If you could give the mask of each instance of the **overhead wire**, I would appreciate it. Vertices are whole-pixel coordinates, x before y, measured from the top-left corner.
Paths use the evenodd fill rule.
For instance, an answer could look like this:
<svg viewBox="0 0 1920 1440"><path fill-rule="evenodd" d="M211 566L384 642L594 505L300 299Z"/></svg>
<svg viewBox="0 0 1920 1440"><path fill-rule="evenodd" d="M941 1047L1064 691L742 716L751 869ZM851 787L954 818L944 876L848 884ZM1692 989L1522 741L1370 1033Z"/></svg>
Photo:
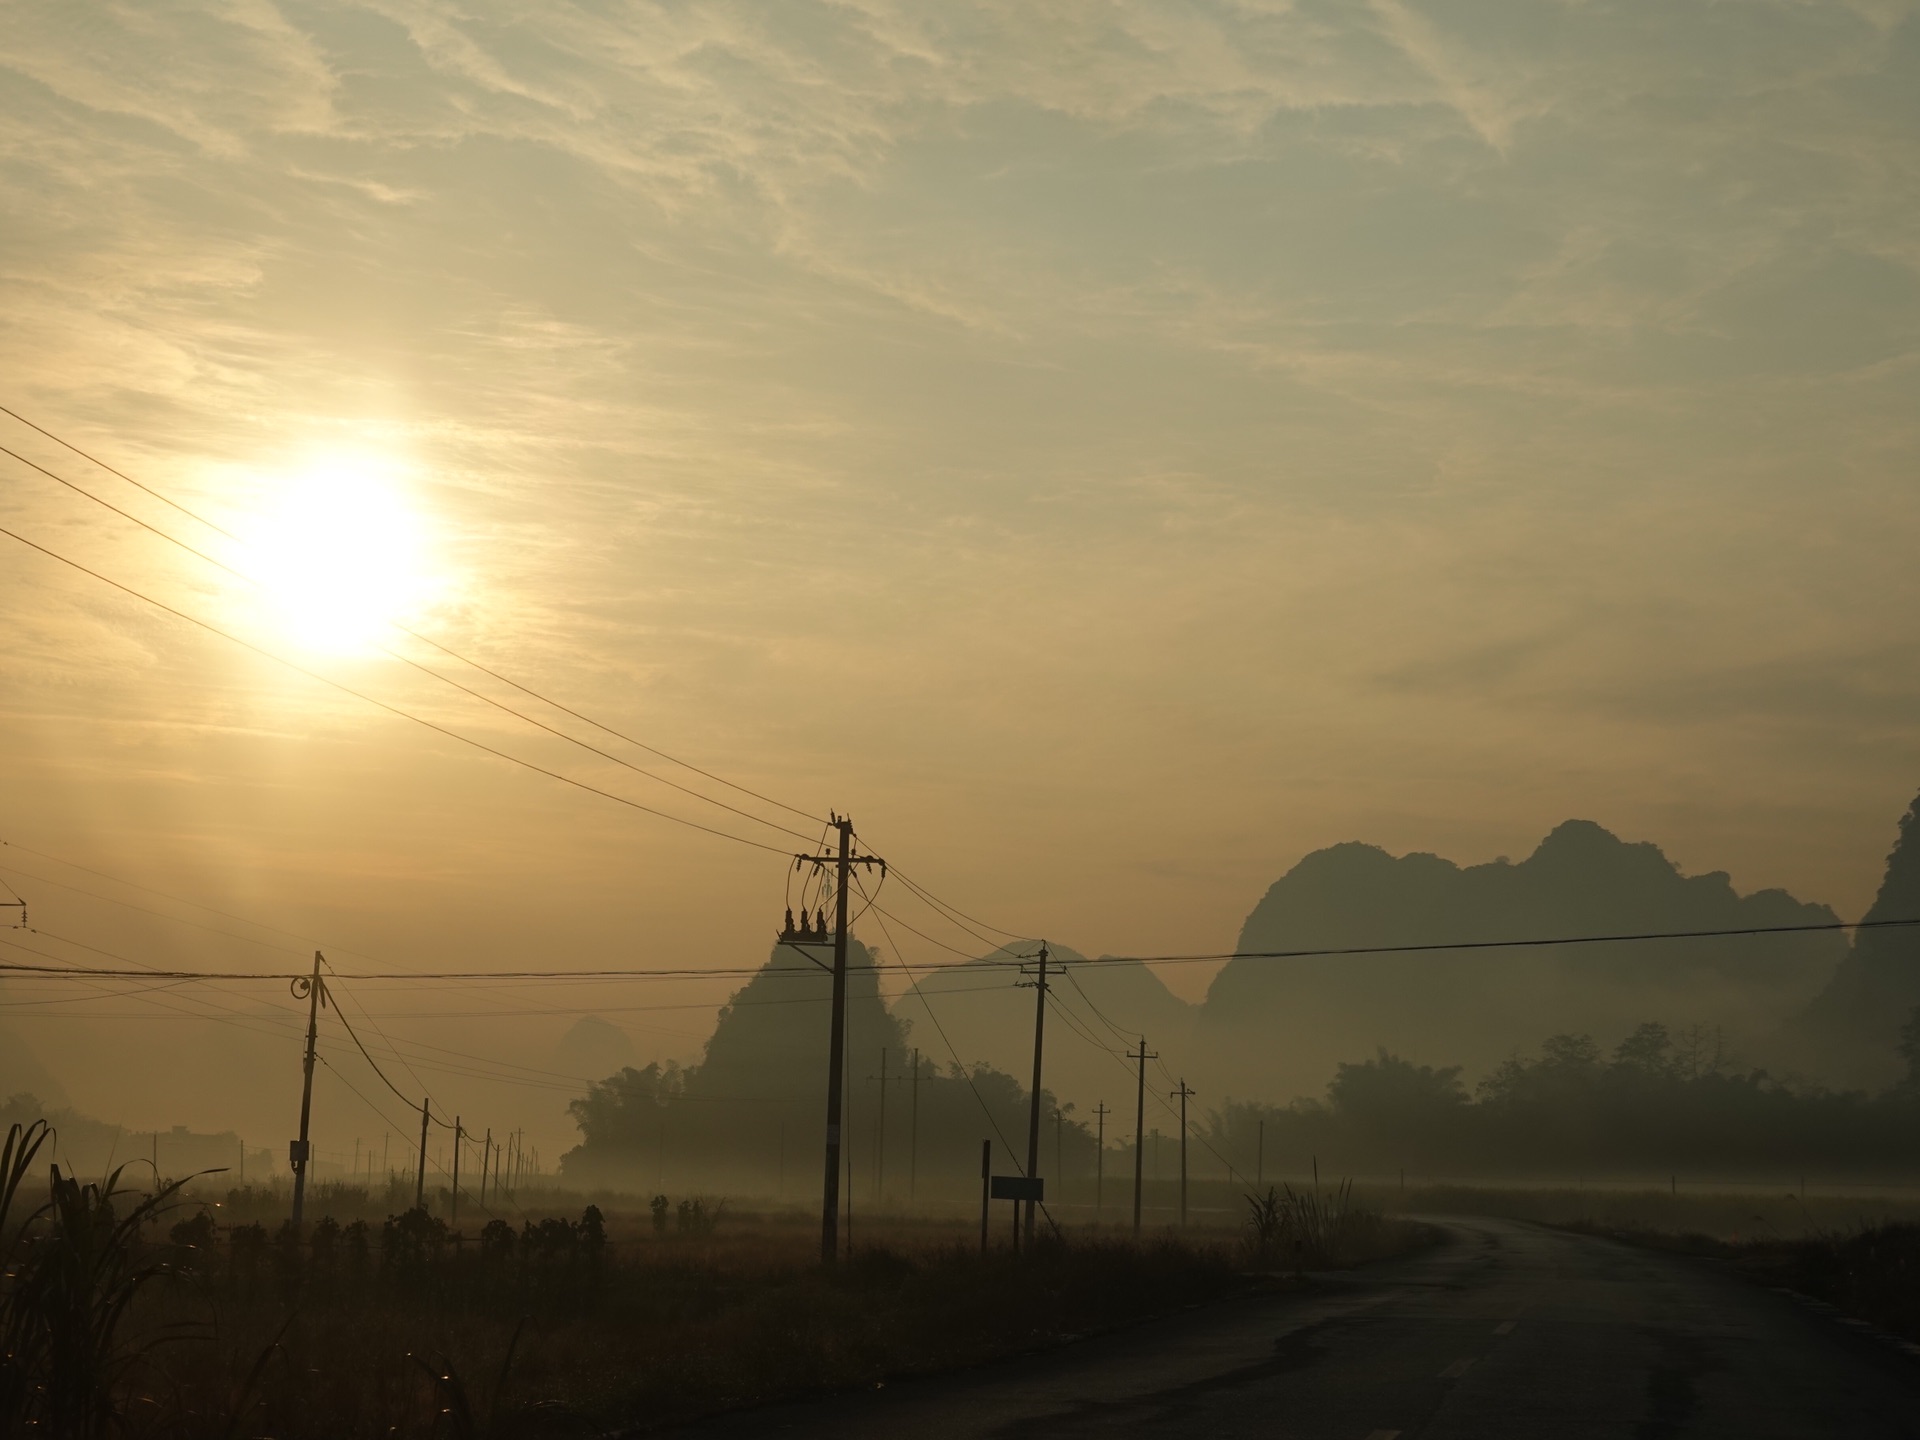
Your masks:
<svg viewBox="0 0 1920 1440"><path fill-rule="evenodd" d="M398 622L388 622L392 628L522 693L637 748L744 795L809 820L819 819L816 813L795 807L715 774L591 717ZM150 495L236 544L243 543L234 533L3 405L0 411L93 464ZM251 583L258 581L26 457L2 445L3 452L207 562ZM405 657L388 651L395 658L565 739L604 755L595 747L511 709ZM770 822L647 771L628 766L678 790L766 825ZM607 755L621 765L629 763Z"/></svg>
<svg viewBox="0 0 1920 1440"><path fill-rule="evenodd" d="M917 979L902 965L903 970L914 993L920 998L922 1006L950 1054L955 1069L963 1078L979 1107L1022 1175L1026 1173L1023 1163L978 1089L933 1008L921 991ZM890 952L898 960L902 958L885 922L886 912L875 907L883 933L886 937ZM857 888L865 889L856 873L854 880Z"/></svg>
<svg viewBox="0 0 1920 1440"><path fill-rule="evenodd" d="M659 809L529 761L365 693L259 646L138 590L2 526L1 534L164 612L314 680L340 690L354 698L518 766L633 809L755 849L783 855L787 852L778 847L725 831Z"/></svg>

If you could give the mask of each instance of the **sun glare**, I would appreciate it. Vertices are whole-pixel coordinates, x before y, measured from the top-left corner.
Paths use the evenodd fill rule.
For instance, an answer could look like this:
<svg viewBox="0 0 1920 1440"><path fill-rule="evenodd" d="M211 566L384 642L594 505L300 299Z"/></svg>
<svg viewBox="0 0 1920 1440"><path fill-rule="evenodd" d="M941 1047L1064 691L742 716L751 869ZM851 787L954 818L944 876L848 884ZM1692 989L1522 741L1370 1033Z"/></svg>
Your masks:
<svg viewBox="0 0 1920 1440"><path fill-rule="evenodd" d="M306 648L334 653L362 652L378 644L391 623L413 617L431 600L433 591L425 526L410 500L398 467L380 458L361 455L333 455L315 461L280 484L257 532L250 569L265 587L276 620L285 634Z"/></svg>

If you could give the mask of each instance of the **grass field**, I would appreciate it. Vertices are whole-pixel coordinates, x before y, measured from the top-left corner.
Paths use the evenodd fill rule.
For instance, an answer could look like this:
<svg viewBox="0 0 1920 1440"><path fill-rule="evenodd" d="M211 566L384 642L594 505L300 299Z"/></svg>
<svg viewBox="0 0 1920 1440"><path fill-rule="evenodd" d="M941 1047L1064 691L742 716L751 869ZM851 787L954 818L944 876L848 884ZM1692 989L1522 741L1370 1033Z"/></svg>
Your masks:
<svg viewBox="0 0 1920 1440"><path fill-rule="evenodd" d="M284 1197L258 1191L89 1198L85 1188L11 1239L5 1320L44 1335L125 1306L85 1368L57 1344L41 1346L40 1377L0 1374L0 1436L38 1412L41 1432L67 1435L323 1437L552 1436L641 1431L713 1411L977 1362L1264 1286L1314 1268L1352 1264L1421 1243L1420 1227L1382 1217L1344 1193L1273 1197L1257 1229L1245 1223L1132 1236L1109 1226L1042 1226L1040 1242L1016 1255L1004 1204L983 1253L976 1216L870 1215L857 1224L850 1253L834 1266L820 1265L818 1217L798 1211L670 1204L662 1217L633 1202L578 1209L578 1197L523 1197L513 1225L464 1206L458 1229L421 1210L396 1214L363 1190L315 1189L304 1234L284 1225Z"/></svg>

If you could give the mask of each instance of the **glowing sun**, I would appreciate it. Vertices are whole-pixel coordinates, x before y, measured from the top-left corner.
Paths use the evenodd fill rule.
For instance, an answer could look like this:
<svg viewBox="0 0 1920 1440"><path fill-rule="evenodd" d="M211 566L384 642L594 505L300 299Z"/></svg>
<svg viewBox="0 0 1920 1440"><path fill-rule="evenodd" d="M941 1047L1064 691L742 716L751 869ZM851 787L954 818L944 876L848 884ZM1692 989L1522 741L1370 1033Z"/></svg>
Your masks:
<svg viewBox="0 0 1920 1440"><path fill-rule="evenodd" d="M431 569L426 527L410 499L398 467L377 457L354 454L321 457L277 486L255 534L249 570L262 584L270 607L285 634L307 648L335 653L362 652L379 644L391 624L415 617L437 589Z"/></svg>

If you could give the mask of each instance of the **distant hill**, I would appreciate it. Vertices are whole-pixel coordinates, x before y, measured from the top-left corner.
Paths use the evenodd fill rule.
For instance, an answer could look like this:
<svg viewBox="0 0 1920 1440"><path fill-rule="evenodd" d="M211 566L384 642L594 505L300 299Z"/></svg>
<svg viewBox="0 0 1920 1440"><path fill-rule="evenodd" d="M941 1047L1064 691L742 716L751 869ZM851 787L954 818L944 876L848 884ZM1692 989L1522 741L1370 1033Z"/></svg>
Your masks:
<svg viewBox="0 0 1920 1440"><path fill-rule="evenodd" d="M1896 1048L1898 1031L1920 1000L1920 927L1859 931L1828 985L1784 1031L1780 1041L1787 1055L1813 1072L1843 1084L1876 1089L1891 1084L1905 1072ZM1864 919L1871 921L1920 919L1920 797L1903 816L1879 891Z"/></svg>
<svg viewBox="0 0 1920 1440"><path fill-rule="evenodd" d="M1197 1008L1173 995L1152 971L1139 965L1070 966L1052 980L1055 1003L1048 1016L1044 1086L1075 1106L1081 1118L1100 1101L1118 1107L1132 1096L1131 1072L1119 1056L1143 1033L1152 1047L1173 1055L1185 1053ZM1015 987L1018 976L1006 967L1007 959L1033 953L1032 944L1004 947L979 961L952 965L920 977L919 993L910 990L896 999L892 1014L911 1024L911 1042L942 1069L952 1060L949 1044L965 1064L982 1060L1026 1084L1031 1075L1035 992ZM1086 958L1068 947L1053 945L1050 952L1058 961L1075 962Z"/></svg>
<svg viewBox="0 0 1920 1440"><path fill-rule="evenodd" d="M1721 1042L1747 1056L1822 989L1847 951L1839 934L1805 936L1232 961L1215 977L1198 1021L1195 1045L1213 1096L1276 1099L1318 1093L1338 1062L1368 1057L1380 1046L1410 1058L1484 1068L1553 1031L1591 1032L1605 1042L1644 1020L1719 1027ZM1652 843L1627 843L1592 821L1570 820L1557 827L1526 860L1465 866L1425 852L1396 856L1373 846L1350 842L1312 853L1272 886L1247 918L1237 948L1242 951L1302 950L1823 923L1834 913L1775 889L1740 895L1723 872L1686 876Z"/></svg>

